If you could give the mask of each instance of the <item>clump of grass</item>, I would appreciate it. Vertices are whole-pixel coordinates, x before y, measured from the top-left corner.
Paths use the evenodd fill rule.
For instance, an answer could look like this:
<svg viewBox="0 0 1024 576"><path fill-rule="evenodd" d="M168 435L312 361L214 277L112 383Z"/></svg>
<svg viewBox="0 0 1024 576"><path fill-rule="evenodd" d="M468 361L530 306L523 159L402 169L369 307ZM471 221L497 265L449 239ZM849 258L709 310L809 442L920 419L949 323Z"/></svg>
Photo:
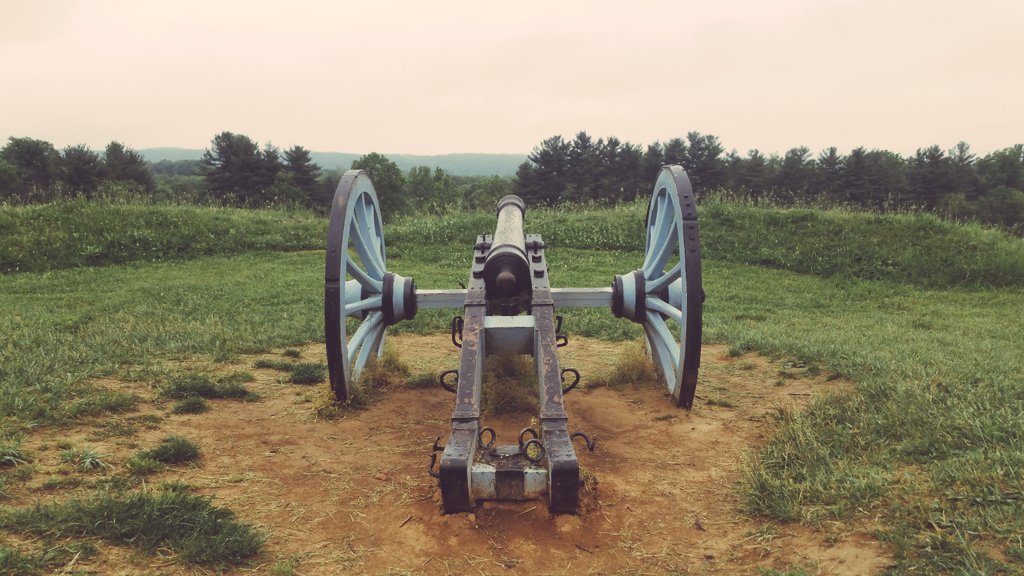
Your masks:
<svg viewBox="0 0 1024 576"><path fill-rule="evenodd" d="M129 475L135 477L147 476L164 470L164 465L157 461L147 456L141 454L137 454L128 460L125 464L126 469Z"/></svg>
<svg viewBox="0 0 1024 576"><path fill-rule="evenodd" d="M606 386L613 389L623 388L629 386L635 387L643 385L648 385L658 382L658 375L652 362L641 343L625 344L614 368L605 376L599 376L591 380L587 387L595 387Z"/></svg>
<svg viewBox="0 0 1024 576"><path fill-rule="evenodd" d="M190 397L199 397L209 399L253 399L257 396L239 383L231 381L216 381L207 375L190 373L173 378L161 391L163 396L172 399L184 399Z"/></svg>
<svg viewBox="0 0 1024 576"><path fill-rule="evenodd" d="M303 385L316 384L324 382L326 375L326 368L322 363L308 362L299 362L292 365L289 369L289 381L294 384L299 384Z"/></svg>
<svg viewBox="0 0 1024 576"><path fill-rule="evenodd" d="M585 493L593 494L596 493L599 483L597 475L590 469L586 467L580 466L579 470L580 476L580 484L581 490Z"/></svg>
<svg viewBox="0 0 1024 576"><path fill-rule="evenodd" d="M736 404L727 399L720 397L708 397L705 404L708 406L717 406L725 408L734 408Z"/></svg>
<svg viewBox="0 0 1024 576"><path fill-rule="evenodd" d="M283 356L290 358L298 359L301 355L300 351L296 349L287 349L282 352Z"/></svg>
<svg viewBox="0 0 1024 576"><path fill-rule="evenodd" d="M539 408L539 402L536 377L532 361L527 356L498 354L486 359L481 394L481 408L484 413L492 415L526 412L535 413Z"/></svg>
<svg viewBox="0 0 1024 576"><path fill-rule="evenodd" d="M199 396L189 396L179 400L171 409L172 414L195 414L207 411L209 408L208 404L205 399Z"/></svg>
<svg viewBox="0 0 1024 576"><path fill-rule="evenodd" d="M28 463L29 459L25 452L22 450L20 440L5 440L0 442L0 468L11 466L16 466Z"/></svg>
<svg viewBox="0 0 1024 576"><path fill-rule="evenodd" d="M326 386L317 390L317 393L312 400L316 420L333 420L337 418L341 415L341 405L338 403L332 390Z"/></svg>
<svg viewBox="0 0 1024 576"><path fill-rule="evenodd" d="M43 556L24 552L18 548L10 548L6 546L0 546L0 573L15 576L33 576L44 573L49 564Z"/></svg>
<svg viewBox="0 0 1024 576"><path fill-rule="evenodd" d="M91 392L88 396L72 402L68 408L68 412L71 417L92 416L108 413L120 413L133 410L137 402L137 397L131 394L106 390Z"/></svg>
<svg viewBox="0 0 1024 576"><path fill-rule="evenodd" d="M152 449L139 452L137 456L166 464L179 464L192 462L198 459L200 454L198 447L192 442L180 436L168 436L162 440L160 444Z"/></svg>
<svg viewBox="0 0 1024 576"><path fill-rule="evenodd" d="M409 376L409 369L398 357L397 353L390 347L386 347L383 355L379 357L372 357L364 368L352 389L346 404L349 408L360 409L368 407L378 396L386 390L402 384Z"/></svg>
<svg viewBox="0 0 1024 576"><path fill-rule="evenodd" d="M261 359L254 362L254 367L258 369L271 369L283 371L288 371L292 365L292 362L272 359Z"/></svg>
<svg viewBox="0 0 1024 576"><path fill-rule="evenodd" d="M251 382L255 380L254 376L251 372L245 371L232 371L234 372L227 373L217 377L216 381L220 384L241 384Z"/></svg>
<svg viewBox="0 0 1024 576"><path fill-rule="evenodd" d="M80 471L89 472L103 469L107 469L111 467L105 460L107 456L87 447L81 448L70 448L63 451L60 456L61 462L71 465Z"/></svg>
<svg viewBox="0 0 1024 576"><path fill-rule="evenodd" d="M238 563L257 552L266 538L249 526L238 522L230 510L213 506L209 498L193 495L182 489L165 489L155 493L129 493L101 492L91 499L78 499L8 511L0 517L0 528L17 530L57 538L82 535L100 538L111 543L131 546L152 553L162 548L171 548L185 563L218 565Z"/></svg>
<svg viewBox="0 0 1024 576"><path fill-rule="evenodd" d="M94 544L88 541L74 542L75 541L47 547L38 552L25 551L19 548L10 548L6 546L0 546L0 574L12 576L36 576L66 565L73 559L84 560L95 556L98 551Z"/></svg>
<svg viewBox="0 0 1024 576"><path fill-rule="evenodd" d="M293 556L288 558L278 560L272 565L270 574L273 576L293 576L296 572L299 562L298 558Z"/></svg>
<svg viewBox="0 0 1024 576"><path fill-rule="evenodd" d="M51 476L36 487L31 488L32 490L47 491L53 490L75 488L79 486L83 483L83 479L79 476Z"/></svg>
<svg viewBox="0 0 1024 576"><path fill-rule="evenodd" d="M430 373L422 372L409 376L406 380L406 385L411 388L421 389L422 388L432 388L438 386L437 376Z"/></svg>
<svg viewBox="0 0 1024 576"><path fill-rule="evenodd" d="M326 375L326 368L324 364L313 362L294 362L271 359L262 359L255 362L254 367L260 369L272 369L282 371L288 373L288 381L294 384L308 385L309 384L316 384L324 382Z"/></svg>

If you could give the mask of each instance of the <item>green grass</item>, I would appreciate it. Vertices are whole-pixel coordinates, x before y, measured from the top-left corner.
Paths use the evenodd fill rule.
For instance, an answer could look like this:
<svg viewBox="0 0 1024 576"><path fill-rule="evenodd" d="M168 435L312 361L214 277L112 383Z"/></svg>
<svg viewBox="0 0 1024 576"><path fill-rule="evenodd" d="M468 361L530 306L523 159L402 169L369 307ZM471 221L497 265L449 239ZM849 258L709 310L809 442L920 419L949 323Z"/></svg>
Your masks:
<svg viewBox="0 0 1024 576"><path fill-rule="evenodd" d="M194 462L198 460L200 456L199 448L192 442L184 438L177 436L170 436L165 438L155 447L151 449L142 451L137 454L137 457L150 460L161 463L173 465Z"/></svg>
<svg viewBox="0 0 1024 576"><path fill-rule="evenodd" d="M203 397L199 396L187 396L175 403L170 412L176 414L195 414L202 413L208 410L209 406Z"/></svg>
<svg viewBox="0 0 1024 576"><path fill-rule="evenodd" d="M70 448L61 452L60 457L61 462L70 465L79 471L87 472L103 470L111 468L110 464L106 462L107 455L102 454L91 448L87 447L80 448Z"/></svg>
<svg viewBox="0 0 1024 576"><path fill-rule="evenodd" d="M285 361L270 359L261 359L254 362L254 367L260 369L272 369L287 372L289 382L295 384L303 385L316 384L324 382L327 376L327 368L323 363L313 362L299 362ZM294 358L298 356L287 355L289 357Z"/></svg>
<svg viewBox="0 0 1024 576"><path fill-rule="evenodd" d="M174 377L161 389L161 394L167 398L183 400L193 398L216 399L254 399L254 394L245 387L231 378L219 381L205 374L185 373Z"/></svg>
<svg viewBox="0 0 1024 576"><path fill-rule="evenodd" d="M627 387L633 387L658 382L658 377L653 363L640 342L623 345L627 347L622 351L616 364L610 372L592 377L585 387L588 389L606 386L615 389Z"/></svg>
<svg viewBox="0 0 1024 576"><path fill-rule="evenodd" d="M126 393L103 390L98 390L72 402L69 407L69 415L73 418L84 416L92 416L110 413L120 413L133 410L138 399L135 395Z"/></svg>
<svg viewBox="0 0 1024 576"><path fill-rule="evenodd" d="M188 259L206 255L269 251L294 251L320 248L326 233L326 221L310 212L275 209L251 210L189 206L129 204L112 202L73 200L41 205L0 207L0 271L5 273L50 270L145 261L162 261Z"/></svg>
<svg viewBox="0 0 1024 576"><path fill-rule="evenodd" d="M132 546L152 554L166 546L177 553L183 562L194 564L223 565L240 563L258 551L265 537L249 526L238 522L231 511L213 506L209 498L193 495L175 485L157 492L99 493L88 499L76 499L19 509L8 509L0 513L0 528L17 530L47 538L63 539L75 536L90 536L116 544Z"/></svg>
<svg viewBox="0 0 1024 576"><path fill-rule="evenodd" d="M21 447L21 439L7 439L0 442L0 469L7 467L27 464L30 459Z"/></svg>
<svg viewBox="0 0 1024 576"><path fill-rule="evenodd" d="M384 392L397 386L406 381L410 374L408 366L401 361L396 350L390 346L385 346L384 354L378 358L372 357L359 376L346 403L348 407L356 409L363 409L367 407Z"/></svg>
<svg viewBox="0 0 1024 576"><path fill-rule="evenodd" d="M530 413L535 415L539 409L539 399L537 393L537 379L533 361L529 357L506 354L490 355L485 361L480 403L481 411L487 415L495 415L521 413Z"/></svg>
<svg viewBox="0 0 1024 576"><path fill-rule="evenodd" d="M93 543L86 541L71 541L57 544L45 543L40 551L26 550L0 545L0 573L9 576L33 576L50 573L69 564L73 560L86 560L96 555L98 551Z"/></svg>
<svg viewBox="0 0 1024 576"><path fill-rule="evenodd" d="M829 210L762 208L708 198L700 207L702 246L707 259L759 265L816 275L899 281L927 287L974 286L1024 286L1024 240L995 229L953 223L929 214L878 214L837 209ZM133 204L77 200L38 205L0 208L0 272L27 272L123 263L180 260L212 255L323 249L327 219L308 211L272 209L264 210ZM530 232L542 234L550 247L642 252L646 200L613 208L565 207L554 209L528 209L527 225ZM408 216L389 226L386 236L392 257L403 258L403 252L423 246L464 247L472 245L477 234L492 232L495 224L491 210L468 213L456 212L434 217ZM453 270L454 278L462 279L463 270Z"/></svg>
<svg viewBox="0 0 1024 576"><path fill-rule="evenodd" d="M313 384L318 384L324 382L327 375L327 370L325 365L321 363L305 362L297 362L289 370L289 381L294 384L306 385Z"/></svg>
<svg viewBox="0 0 1024 576"><path fill-rule="evenodd" d="M853 393L816 399L804 413L780 413L774 439L748 462L742 488L749 513L818 525L835 520L878 527L878 536L894 545L898 572L1009 572L1024 570L1024 554L1015 536L1024 532L1024 354L1022 240L976 226L957 226L926 216L881 217L856 213L771 210L712 204L701 209L705 254L705 341L727 343L732 354L750 351L794 359L855 380ZM0 315L0 438L13 438L40 425L74 419L73 403L99 394L88 378L146 373L184 359L220 362L322 340L323 252L299 252L207 257L193 260L0 276L0 309L14 312ZM630 206L608 211L529 211L526 230L545 234L553 286L602 286L640 264L642 206ZM490 213L403 220L387 230L389 269L415 279L421 288L453 288L468 275L470 246L475 236L494 227ZM627 341L641 336L636 325L596 309L563 311L568 333ZM392 327L394 331L446 334L452 311L421 310L415 320ZM157 384L175 388L195 375L173 370ZM188 387L224 384L206 376L206 380Z"/></svg>

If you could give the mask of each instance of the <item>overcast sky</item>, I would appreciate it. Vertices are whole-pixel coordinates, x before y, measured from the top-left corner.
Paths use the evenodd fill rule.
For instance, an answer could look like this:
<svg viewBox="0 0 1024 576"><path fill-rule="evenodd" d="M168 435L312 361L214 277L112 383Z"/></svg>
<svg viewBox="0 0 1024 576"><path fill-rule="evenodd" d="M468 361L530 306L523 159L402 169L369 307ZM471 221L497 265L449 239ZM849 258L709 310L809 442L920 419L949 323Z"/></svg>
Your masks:
<svg viewBox="0 0 1024 576"><path fill-rule="evenodd" d="M134 148L165 146L203 148L221 131L232 131L283 147L297 144L318 151L432 154L467 152L527 153L544 138L558 134L570 139L578 131L645 144L698 131L719 136L727 150L781 152L795 146L885 148L905 154L934 143L947 148L964 139L980 154L1024 141L1024 1L902 1L786 0L776 1L463 1L459 0L327 2L278 1L54 1L0 0L0 138L27 136L51 141L59 148L81 142L98 149L115 138Z"/></svg>

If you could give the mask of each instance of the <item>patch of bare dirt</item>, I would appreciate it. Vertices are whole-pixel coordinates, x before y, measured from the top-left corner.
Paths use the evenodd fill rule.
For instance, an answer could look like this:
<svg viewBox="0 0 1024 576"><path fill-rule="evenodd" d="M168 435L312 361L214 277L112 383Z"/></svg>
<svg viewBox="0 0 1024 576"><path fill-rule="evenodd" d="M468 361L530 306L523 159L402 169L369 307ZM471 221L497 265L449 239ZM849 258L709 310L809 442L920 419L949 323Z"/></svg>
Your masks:
<svg viewBox="0 0 1024 576"><path fill-rule="evenodd" d="M266 573L294 562L296 574L649 574L751 574L762 568L785 569L799 566L811 574L874 574L890 562L883 546L865 535L836 528L816 532L798 525L779 525L740 514L737 484L744 456L765 441L777 409L785 405L800 406L813 396L843 386L803 367L752 355L729 357L725 346L705 346L697 403L690 412L674 408L663 393L654 388L577 390L565 397L571 429L585 431L598 442L592 454L577 446L582 466L598 478L595 489L585 492L580 515L549 515L544 502L482 502L473 514L441 515L436 481L426 471L432 441L447 434L454 397L440 389L391 390L367 411L347 412L334 422L314 419L315 388L286 384L276 370L252 370L252 357L225 370L250 369L257 377L249 386L263 397L259 402L213 401L209 412L196 415L167 415L156 429L141 428L130 440L105 439L101 448L128 458L131 446L150 446L168 434L180 434L198 443L204 456L202 466L163 474L160 479L181 479L270 534L264 553L255 566L237 569L236 573ZM457 367L457 355L446 337L401 335L390 339L414 373ZM584 381L613 367L623 345L576 337L562 355L562 366L580 369ZM105 548L102 554L75 567L105 573L193 573L201 570ZM514 443L520 429L531 424L529 415L485 418L483 424L495 428L500 444ZM322 344L301 349L303 361L325 361Z"/></svg>

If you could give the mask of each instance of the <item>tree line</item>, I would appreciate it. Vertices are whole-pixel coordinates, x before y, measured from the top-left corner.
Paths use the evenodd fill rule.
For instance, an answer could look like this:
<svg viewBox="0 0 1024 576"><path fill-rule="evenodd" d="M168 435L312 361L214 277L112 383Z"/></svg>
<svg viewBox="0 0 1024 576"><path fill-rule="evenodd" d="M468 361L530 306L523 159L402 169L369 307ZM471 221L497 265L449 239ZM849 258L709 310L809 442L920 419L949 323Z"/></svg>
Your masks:
<svg viewBox="0 0 1024 576"><path fill-rule="evenodd" d="M933 211L959 219L974 219L1021 231L1024 227L1024 146L1018 144L978 158L964 141L947 150L931 145L906 158L890 151L858 147L843 155L833 146L814 155L807 147L795 147L780 155L763 153L755 148L742 157L734 150L728 152L717 137L696 132L643 147L611 137L595 139L583 131L570 140L555 135L538 143L512 178L455 176L441 169L419 166L404 174L393 160L374 152L354 160L352 168L367 170L373 180L386 220L402 214L491 207L503 194L516 193L532 205L556 205L568 202L616 203L647 197L660 168L666 164L681 164L687 171L698 195L723 190L734 196L785 205L843 205L879 211L915 209ZM282 150L268 143L262 145L241 133L223 132L215 135L200 160L146 162L138 152L112 141L100 154L83 145L69 146L60 151L46 141L12 136L0 151L0 203L46 202L62 198L109 196L126 193L161 200L246 207L297 205L327 211L341 173L315 165L308 150L298 145Z"/></svg>
<svg viewBox="0 0 1024 576"><path fill-rule="evenodd" d="M70 146L58 151L51 143L30 138L11 137L0 153L0 203L28 203L47 202L64 198L124 197L254 208L286 205L307 207L323 212L328 211L341 174L338 170L324 170L312 161L310 151L298 145L282 150L269 143L262 145L246 135L223 131L214 137L200 160L146 162L139 153L114 141L100 154L83 145ZM470 210L494 205L501 196L512 193L509 178L452 175L439 168L417 166L404 174L394 161L378 153L369 153L353 161L351 168L367 170L373 180L385 218L389 219L402 214L441 211L456 207Z"/></svg>
<svg viewBox="0 0 1024 576"><path fill-rule="evenodd" d="M696 132L643 147L611 137L595 139L583 131L569 141L557 135L540 142L517 171L513 189L528 202L552 205L568 202L618 202L647 197L662 164L679 164L686 169L698 195L712 191L726 191L735 196L757 200L768 199L783 205L844 205L878 211L917 209L932 211L960 219L974 219L1020 230L1024 223L1024 145L1017 144L978 158L963 141L947 151L937 146L921 148L908 158L886 150L869 150L859 146L845 155L832 146L814 156L808 147L795 147L780 155L767 155L754 148L742 157L735 150L728 152L717 137Z"/></svg>
<svg viewBox="0 0 1024 576"><path fill-rule="evenodd" d="M126 185L145 193L152 193L156 186L153 174L140 154L114 140L100 154L83 145L67 146L60 152L49 142L28 138L11 137L0 153L0 201L24 203L46 202L65 197L81 197L90 198L114 187Z"/></svg>

